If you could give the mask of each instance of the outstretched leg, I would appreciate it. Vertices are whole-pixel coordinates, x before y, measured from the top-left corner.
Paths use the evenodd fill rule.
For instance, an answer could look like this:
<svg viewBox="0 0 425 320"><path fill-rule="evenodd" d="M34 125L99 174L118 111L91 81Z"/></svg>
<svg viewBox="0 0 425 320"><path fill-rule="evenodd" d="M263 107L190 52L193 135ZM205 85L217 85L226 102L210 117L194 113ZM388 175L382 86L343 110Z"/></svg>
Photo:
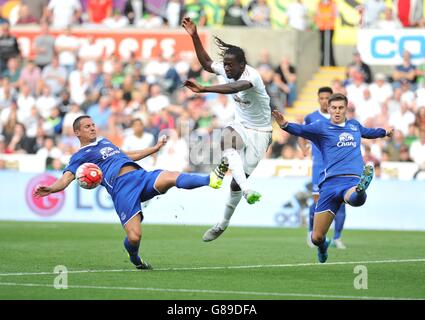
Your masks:
<svg viewBox="0 0 425 320"><path fill-rule="evenodd" d="M242 192L240 188L233 178L230 187L231 188L230 195L225 206L225 209L223 219L213 227L207 230L203 236L203 241L208 242L217 239L225 230L228 226L231 218L234 212L242 197Z"/></svg>
<svg viewBox="0 0 425 320"><path fill-rule="evenodd" d="M124 228L128 236L124 240L124 246L128 253L131 262L135 265L137 269L145 270L152 269L151 265L145 261L142 260L139 255L139 250L141 239L142 234L141 223L141 215L137 214L132 218L125 224Z"/></svg>
<svg viewBox="0 0 425 320"><path fill-rule="evenodd" d="M249 204L252 204L260 200L261 196L258 192L250 189L248 183L245 171L243 162L239 152L243 149L244 145L243 141L240 135L231 127L227 127L223 132L222 140L221 141L221 145L223 152L223 157L227 157L229 164L229 168L232 172L232 176L241 190L243 195L246 199Z"/></svg>
<svg viewBox="0 0 425 320"><path fill-rule="evenodd" d="M154 187L157 191L163 194L167 192L171 188L175 186L181 189L193 189L204 186L209 186L213 188L217 189L221 187L222 181L227 171L229 166L226 158L223 157L220 164L212 171L210 175L205 175L185 173L166 171L161 172L156 181Z"/></svg>
<svg viewBox="0 0 425 320"><path fill-rule="evenodd" d="M370 162L365 165L358 185L351 188L345 193L344 197L344 201L352 206L357 207L362 205L365 203L367 196L365 192L369 186L374 176L374 164Z"/></svg>
<svg viewBox="0 0 425 320"><path fill-rule="evenodd" d="M335 217L334 232L334 234L332 242L332 246L336 247L338 249L346 249L345 245L344 244L341 239L341 234L343 229L346 216L346 208L345 204L342 204Z"/></svg>
<svg viewBox="0 0 425 320"><path fill-rule="evenodd" d="M326 239L326 235L333 221L335 216L330 210L318 213L315 213L314 219L314 223L312 237L312 243L318 247L318 256L319 262L323 263L326 262L328 256L327 251L330 241Z"/></svg>
<svg viewBox="0 0 425 320"><path fill-rule="evenodd" d="M311 206L309 207L308 226L308 232L306 241L308 246L311 248L314 248L314 244L313 244L311 239L313 230L314 219L314 215L317 203L319 196L318 194L313 194L313 202Z"/></svg>

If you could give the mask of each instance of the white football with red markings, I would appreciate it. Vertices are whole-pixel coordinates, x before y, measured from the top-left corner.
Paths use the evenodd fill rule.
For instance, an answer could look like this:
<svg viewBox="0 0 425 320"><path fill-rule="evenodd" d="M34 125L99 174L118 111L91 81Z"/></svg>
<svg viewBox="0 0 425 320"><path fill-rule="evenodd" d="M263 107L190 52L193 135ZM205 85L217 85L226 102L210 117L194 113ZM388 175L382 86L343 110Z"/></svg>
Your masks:
<svg viewBox="0 0 425 320"><path fill-rule="evenodd" d="M103 178L103 174L101 170L96 164L92 163L85 163L81 165L77 168L76 174L76 178L79 185L81 187L85 189L93 189L95 188L101 183Z"/></svg>

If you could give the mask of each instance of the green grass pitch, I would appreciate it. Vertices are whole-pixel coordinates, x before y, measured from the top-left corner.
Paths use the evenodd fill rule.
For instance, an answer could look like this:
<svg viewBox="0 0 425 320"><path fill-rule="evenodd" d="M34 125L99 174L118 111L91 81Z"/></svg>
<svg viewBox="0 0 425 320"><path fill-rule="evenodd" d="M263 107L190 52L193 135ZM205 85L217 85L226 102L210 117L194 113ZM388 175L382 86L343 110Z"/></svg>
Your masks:
<svg viewBox="0 0 425 320"><path fill-rule="evenodd" d="M124 233L120 225L107 224L52 223L8 222L0 221L0 299L103 299L196 300L328 299L425 299L425 232L367 231L345 230L343 236L347 250L329 249L329 258L327 264L317 264L316 249L307 248L305 241L306 233L304 229L258 228L230 227L218 240L208 243L202 242L201 238L207 227L179 225L164 226L143 224L142 256L154 266L154 271L137 271L129 262L122 246ZM68 290L54 289L55 278L59 275L53 272L57 265L66 265ZM354 285L359 274L354 272L356 265L365 265L367 272L367 289L356 289Z"/></svg>

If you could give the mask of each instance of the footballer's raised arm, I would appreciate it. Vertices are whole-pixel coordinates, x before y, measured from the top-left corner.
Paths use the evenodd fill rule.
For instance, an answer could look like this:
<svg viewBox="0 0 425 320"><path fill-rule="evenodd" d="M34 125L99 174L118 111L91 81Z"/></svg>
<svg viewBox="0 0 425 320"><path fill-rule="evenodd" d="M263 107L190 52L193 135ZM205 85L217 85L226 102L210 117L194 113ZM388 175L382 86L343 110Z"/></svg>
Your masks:
<svg viewBox="0 0 425 320"><path fill-rule="evenodd" d="M242 80L226 84L215 85L211 86L203 86L196 82L192 80L186 80L184 85L194 92L199 93L211 92L225 94L232 94L249 89L249 88L253 87L252 83L246 80Z"/></svg>
<svg viewBox="0 0 425 320"><path fill-rule="evenodd" d="M160 137L156 145L142 150L132 151L124 151L124 152L131 160L136 161L140 160L153 154L157 152L166 144L167 140L167 135L166 137L165 135Z"/></svg>
<svg viewBox="0 0 425 320"><path fill-rule="evenodd" d="M43 197L49 195L49 194L58 192L64 190L75 178L74 174L69 171L66 171L56 182L49 186L47 186L41 185L36 188L33 195L36 197Z"/></svg>
<svg viewBox="0 0 425 320"><path fill-rule="evenodd" d="M182 26L188 33L191 37L194 45L197 57L204 70L205 70L211 73L215 73L214 72L211 67L213 61L205 50L199 37L195 23L188 17L185 17L182 22Z"/></svg>

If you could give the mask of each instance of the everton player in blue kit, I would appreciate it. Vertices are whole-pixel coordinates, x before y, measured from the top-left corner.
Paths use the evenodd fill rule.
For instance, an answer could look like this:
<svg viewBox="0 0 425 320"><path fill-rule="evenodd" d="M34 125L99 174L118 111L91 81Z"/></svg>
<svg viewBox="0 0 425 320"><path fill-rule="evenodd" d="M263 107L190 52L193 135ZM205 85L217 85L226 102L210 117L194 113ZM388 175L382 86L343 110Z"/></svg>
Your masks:
<svg viewBox="0 0 425 320"><path fill-rule="evenodd" d="M312 151L312 192L314 201L309 210L309 232L307 238L307 243L310 247L314 247L314 245L311 241L311 235L313 228L313 222L315 209L319 196L319 186L320 176L324 175L323 160L320 151L313 143L311 153ZM307 125L316 121L327 120L329 119L328 106L328 102L329 98L333 92L332 88L328 87L321 87L318 91L318 101L320 106L319 110L312 112L305 117L304 122ZM342 204L335 216L334 234L332 244L339 249L345 249L346 247L342 242L341 237L346 215L345 204ZM305 139L300 139L300 146L304 154L308 153L307 145Z"/></svg>
<svg viewBox="0 0 425 320"><path fill-rule="evenodd" d="M135 162L156 152L165 144L166 140L162 139L153 147L143 150L124 153L107 139L98 139L95 124L89 116L84 115L77 118L73 125L74 132L81 144L80 150L72 156L61 178L50 186L38 186L34 192L35 197L41 197L64 190L74 179L77 168L82 164L88 162L97 164L103 172L103 179L102 184L111 196L117 213L126 232L127 236L124 241L124 246L130 257L130 261L139 269L151 269L150 264L140 258L138 253L142 234L141 225L142 218L141 203L166 192L173 187L185 189L192 189L204 186L209 186L216 189L220 187L224 176L228 168L227 158L223 158L220 164L209 176L157 170L149 172L144 170Z"/></svg>
<svg viewBox="0 0 425 320"><path fill-rule="evenodd" d="M319 182L320 196L315 211L312 241L318 248L318 260L322 263L326 262L328 255L327 251L330 241L326 239L326 235L333 220L340 207L344 202L355 207L363 205L366 200L366 190L372 180L374 172L373 164L368 164L364 166L361 152L361 138L373 139L393 135L393 129L388 131L382 128L372 129L363 127L357 120L346 120L347 104L347 98L341 94L333 94L329 99L329 108L330 120L317 121L307 125L301 125L287 122L280 112L276 110L272 113L277 122L282 129L292 134L310 140L320 151L323 157L324 173Z"/></svg>

